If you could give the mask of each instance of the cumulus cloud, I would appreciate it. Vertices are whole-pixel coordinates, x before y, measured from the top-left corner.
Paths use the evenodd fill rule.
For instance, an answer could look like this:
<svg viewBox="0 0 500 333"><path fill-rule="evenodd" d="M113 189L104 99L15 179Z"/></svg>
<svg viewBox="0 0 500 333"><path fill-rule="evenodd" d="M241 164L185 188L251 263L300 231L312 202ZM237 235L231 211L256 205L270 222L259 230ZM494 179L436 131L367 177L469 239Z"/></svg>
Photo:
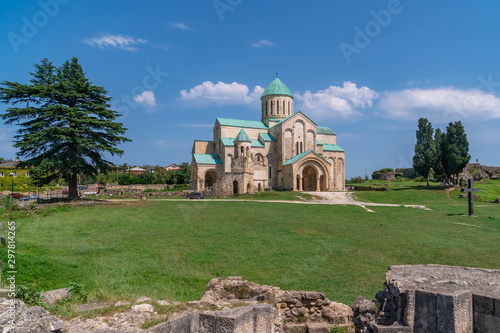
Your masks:
<svg viewBox="0 0 500 333"><path fill-rule="evenodd" d="M117 48L128 51L138 51L137 47L131 46L134 45L143 44L147 43L147 40L128 36L124 35L115 35L108 34L98 37L85 39L83 42L94 47L105 48Z"/></svg>
<svg viewBox="0 0 500 333"><path fill-rule="evenodd" d="M170 24L170 27L179 29L184 30L192 30L192 28L188 26L184 23L180 22L178 22Z"/></svg>
<svg viewBox="0 0 500 333"><path fill-rule="evenodd" d="M232 105L252 103L259 100L260 97L264 90L265 89L257 85L251 92L247 85L241 84L236 82L230 83L219 82L215 84L210 81L206 81L188 90L180 90L181 99L196 107L203 107L211 105Z"/></svg>
<svg viewBox="0 0 500 333"><path fill-rule="evenodd" d="M267 40L260 40L259 42L255 43L252 44L253 47L272 46L276 45L274 43Z"/></svg>
<svg viewBox="0 0 500 333"><path fill-rule="evenodd" d="M386 92L380 102L379 107L386 117L412 121L421 117L425 117L432 121L440 123L462 119L488 120L489 119L500 118L500 99L493 95L477 89L463 90L447 87L449 88L427 89L408 89L397 91Z"/></svg>
<svg viewBox="0 0 500 333"><path fill-rule="evenodd" d="M303 108L305 112L309 113L320 119L330 118L334 117L343 119L358 118L363 114L356 109L370 107L373 105L373 101L380 96L376 91L372 90L365 86L358 88L356 84L348 81L345 81L342 87L338 86L331 86L324 90L314 93L307 91L303 94L296 93L295 95L298 102L298 109Z"/></svg>
<svg viewBox="0 0 500 333"><path fill-rule="evenodd" d="M154 93L153 91L145 91L140 94L139 94L134 97L134 101L141 104L146 104L151 106L155 106L156 104Z"/></svg>

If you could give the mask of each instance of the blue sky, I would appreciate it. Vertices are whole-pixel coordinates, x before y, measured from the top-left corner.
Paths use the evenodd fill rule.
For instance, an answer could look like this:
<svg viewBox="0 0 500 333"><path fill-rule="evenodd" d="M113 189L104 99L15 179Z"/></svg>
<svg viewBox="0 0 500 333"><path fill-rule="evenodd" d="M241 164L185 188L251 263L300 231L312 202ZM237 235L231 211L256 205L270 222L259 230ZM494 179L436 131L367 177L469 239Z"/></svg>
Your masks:
<svg viewBox="0 0 500 333"><path fill-rule="evenodd" d="M500 42L500 3L496 1L413 1L409 0L369 1L295 1L226 0L192 1L107 1L44 0L40 1L10 1L1 3L0 79L27 83L34 64L46 57L58 65L74 56L78 57L89 79L108 90L114 108L124 115L121 120L128 129L127 136L134 141L120 146L126 154L111 159L116 163L166 165L190 161L193 139L212 139L212 128L216 117L260 120L260 93L274 79L276 71L295 95L295 110L301 110L319 125L328 126L338 133L337 143L346 150L346 178L361 175L386 167L410 167L418 118L427 117L435 127L445 129L447 122L461 120L468 135L472 160L488 165L500 165ZM0 156L14 159L16 152L11 146L16 127L0 124ZM1 104L0 113L8 106Z"/></svg>

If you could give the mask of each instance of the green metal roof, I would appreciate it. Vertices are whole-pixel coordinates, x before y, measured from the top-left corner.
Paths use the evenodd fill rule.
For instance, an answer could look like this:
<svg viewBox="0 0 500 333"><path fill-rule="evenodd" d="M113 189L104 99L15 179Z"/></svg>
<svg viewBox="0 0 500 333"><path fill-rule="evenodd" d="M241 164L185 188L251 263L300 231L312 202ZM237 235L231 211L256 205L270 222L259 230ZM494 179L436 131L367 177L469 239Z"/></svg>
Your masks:
<svg viewBox="0 0 500 333"><path fill-rule="evenodd" d="M229 138L221 137L221 140L224 146L234 146L234 140L236 139L232 138Z"/></svg>
<svg viewBox="0 0 500 333"><path fill-rule="evenodd" d="M258 140L251 140L251 147L258 148L263 148L266 146Z"/></svg>
<svg viewBox="0 0 500 333"><path fill-rule="evenodd" d="M317 124L313 121L303 113L301 112L303 111L299 111L283 119L279 122L278 123L273 125L272 127L276 126L293 117L298 114L301 114L315 125ZM319 128L318 126L317 128Z"/></svg>
<svg viewBox="0 0 500 333"><path fill-rule="evenodd" d="M296 162L306 156L307 154L312 153L319 157L329 164L332 164L323 157L314 151L313 150L309 150L309 151L304 152L287 161L287 162L283 164L283 166L286 165L292 164Z"/></svg>
<svg viewBox="0 0 500 333"><path fill-rule="evenodd" d="M250 138L248 136L244 130L245 129L241 129L239 133L235 139L234 141L237 142L251 142Z"/></svg>
<svg viewBox="0 0 500 333"><path fill-rule="evenodd" d="M317 129L317 134L328 135L336 135L336 133L334 131L327 127L322 127L318 126Z"/></svg>
<svg viewBox="0 0 500 333"><path fill-rule="evenodd" d="M317 141L317 145L323 145L323 143L318 140Z"/></svg>
<svg viewBox="0 0 500 333"><path fill-rule="evenodd" d="M241 120L237 119L217 118L216 120L223 126L230 126L234 127L251 128L264 129L268 129L268 127L261 121Z"/></svg>
<svg viewBox="0 0 500 333"><path fill-rule="evenodd" d="M237 141L233 138L229 138L221 137L221 140L224 146L234 146L234 141ZM264 148L265 146L263 143L258 140L254 140L250 139L249 141L251 142L251 147L258 148Z"/></svg>
<svg viewBox="0 0 500 333"><path fill-rule="evenodd" d="M210 165L217 164L223 164L220 159L219 155L215 154L193 154L196 162L198 164L212 164Z"/></svg>
<svg viewBox="0 0 500 333"><path fill-rule="evenodd" d="M295 97L293 95L287 86L278 78L276 78L269 84L263 93L261 97L261 98L265 96L272 95L287 95L293 98Z"/></svg>
<svg viewBox="0 0 500 333"><path fill-rule="evenodd" d="M261 141L275 141L275 138L269 134L267 133L259 133L259 137L263 140Z"/></svg>
<svg viewBox="0 0 500 333"><path fill-rule="evenodd" d="M336 144L323 144L323 150L326 151L343 152L345 152L345 150L341 148L341 147Z"/></svg>

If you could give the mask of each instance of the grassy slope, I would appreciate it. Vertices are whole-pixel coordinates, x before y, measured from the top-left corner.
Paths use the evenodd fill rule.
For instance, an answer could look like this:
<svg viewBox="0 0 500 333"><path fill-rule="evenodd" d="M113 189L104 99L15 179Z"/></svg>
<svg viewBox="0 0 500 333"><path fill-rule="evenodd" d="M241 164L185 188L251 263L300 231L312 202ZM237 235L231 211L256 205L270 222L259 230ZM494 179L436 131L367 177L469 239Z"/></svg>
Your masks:
<svg viewBox="0 0 500 333"><path fill-rule="evenodd" d="M361 200L429 205L433 211L409 208L375 207L375 214L354 206L302 205L282 203L187 201L183 202L139 202L127 205L63 208L49 216L18 221L17 244L18 281L34 282L45 290L68 286L70 281L84 284L94 298L101 294L103 299L116 300L145 295L182 301L200 298L207 282L215 276L240 275L249 280L288 289L322 291L331 299L349 304L358 294L371 299L382 286L385 272L389 265L430 263L495 268L499 268L500 210L493 203L476 208L476 218L461 216L467 212L466 201L450 198L442 190L394 189L388 192L357 192ZM0 259L5 260L6 250L1 248Z"/></svg>

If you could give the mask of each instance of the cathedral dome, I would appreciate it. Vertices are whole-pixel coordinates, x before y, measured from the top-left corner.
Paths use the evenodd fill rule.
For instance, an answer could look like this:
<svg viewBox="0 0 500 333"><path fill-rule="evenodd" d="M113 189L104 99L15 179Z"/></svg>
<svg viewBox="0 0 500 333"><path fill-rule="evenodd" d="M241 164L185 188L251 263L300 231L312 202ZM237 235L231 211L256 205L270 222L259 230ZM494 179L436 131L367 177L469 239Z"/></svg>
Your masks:
<svg viewBox="0 0 500 333"><path fill-rule="evenodd" d="M276 78L269 84L263 93L261 97L262 98L266 96L273 95L285 95L289 96L293 99L294 97L289 88L278 78Z"/></svg>

